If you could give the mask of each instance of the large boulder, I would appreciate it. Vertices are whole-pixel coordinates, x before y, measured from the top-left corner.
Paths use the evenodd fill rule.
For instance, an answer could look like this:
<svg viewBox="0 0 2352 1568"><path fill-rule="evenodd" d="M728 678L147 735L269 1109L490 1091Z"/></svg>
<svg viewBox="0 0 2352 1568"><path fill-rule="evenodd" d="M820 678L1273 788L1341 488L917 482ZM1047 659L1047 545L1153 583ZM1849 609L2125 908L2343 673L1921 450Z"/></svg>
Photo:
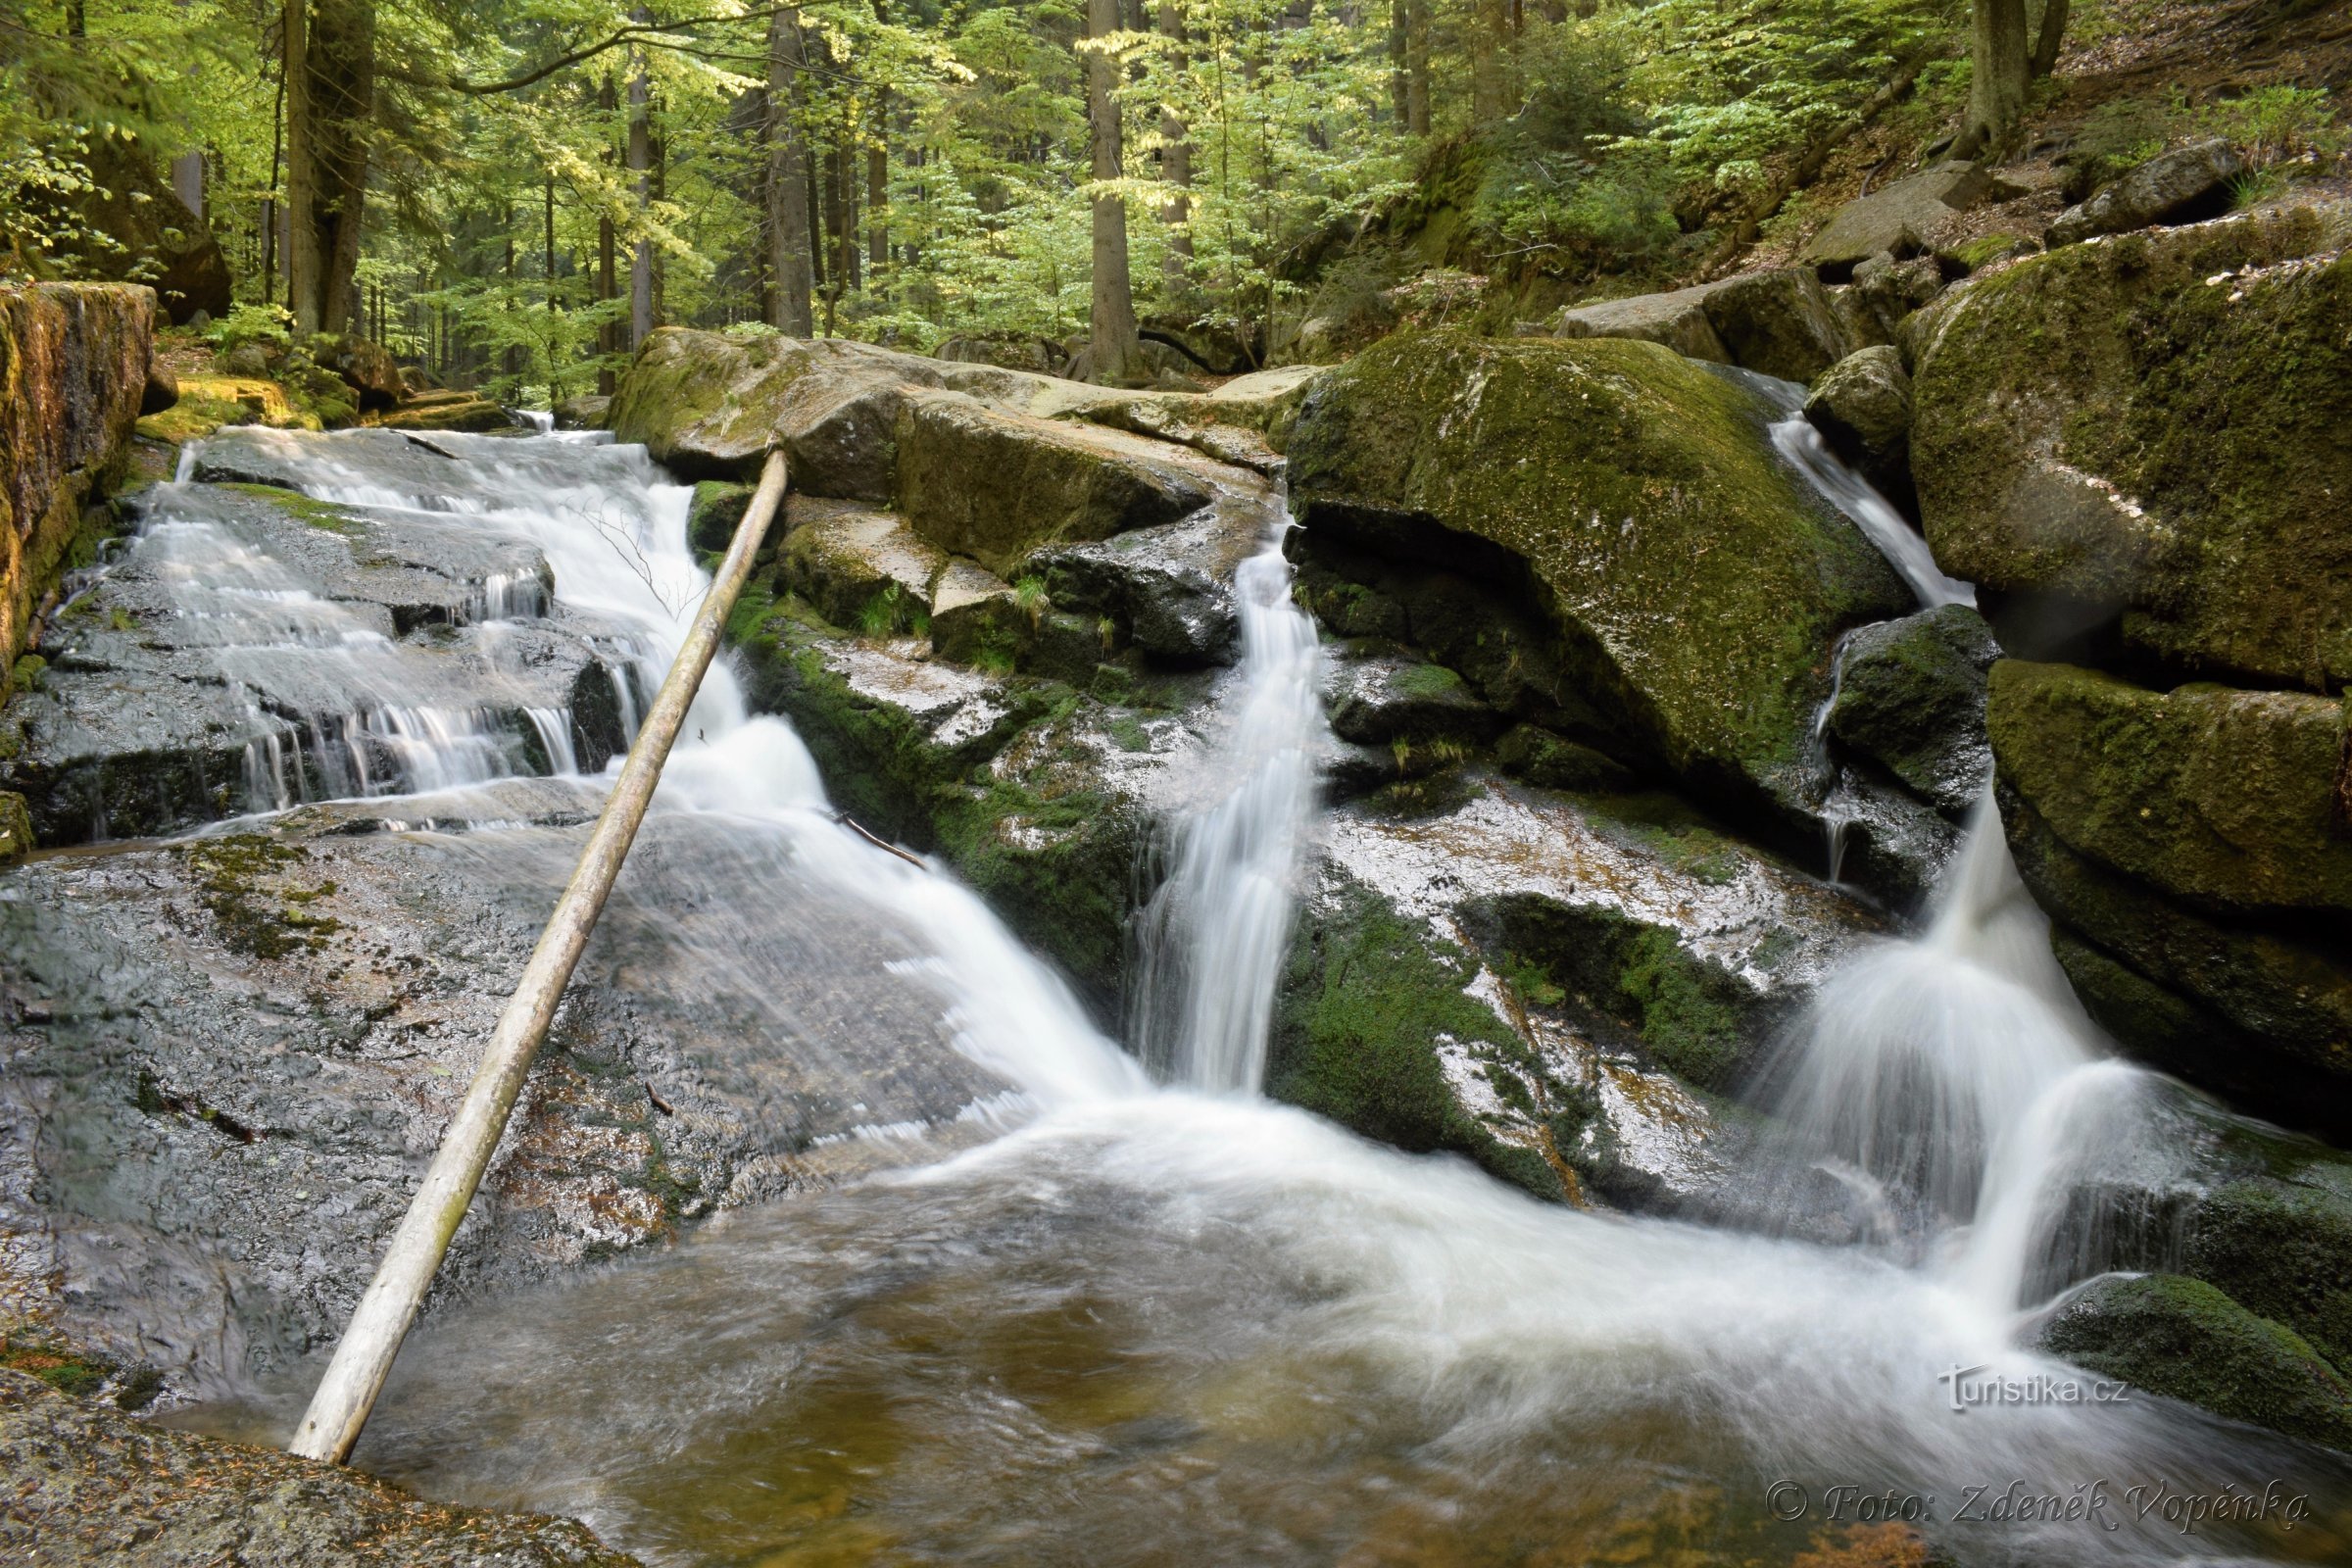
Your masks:
<svg viewBox="0 0 2352 1568"><path fill-rule="evenodd" d="M2180 223L2219 216L2231 205L2231 183L2245 171L2243 161L2227 139L2217 137L2156 155L2113 180L2080 205L2066 211L2051 224L2046 240L2054 248L2104 234L2117 233L2163 223Z"/></svg>
<svg viewBox="0 0 2352 1568"><path fill-rule="evenodd" d="M2172 1274L2096 1279L2070 1298L2040 1329L2040 1345L2079 1365L2158 1395L2192 1402L2230 1419L2253 1423L2337 1448L2352 1448L2352 1387L2309 1343L2290 1329L2252 1313L2208 1283Z"/></svg>
<svg viewBox="0 0 2352 1568"><path fill-rule="evenodd" d="M1562 312L1551 326L1555 335L1566 338L1603 337L1628 338L1656 342L1690 358L1727 364L1733 359L1707 317L1704 304L1709 288L1701 286L1571 308Z"/></svg>
<svg viewBox="0 0 2352 1568"><path fill-rule="evenodd" d="M1967 160L1949 160L1846 204L1801 249L1798 259L1837 281L1852 274L1858 265L1878 255L1901 260L1929 250L1942 221L1988 199L1996 188L1990 174Z"/></svg>
<svg viewBox="0 0 2352 1568"><path fill-rule="evenodd" d="M318 364L339 375L353 391L358 408L364 412L392 410L407 396L400 368L394 356L380 344L355 334L341 337L322 335L311 339L309 347Z"/></svg>
<svg viewBox="0 0 2352 1568"><path fill-rule="evenodd" d="M155 295L143 286L93 284L45 284L0 289L0 665L12 664L32 638L34 616L65 564L93 546L84 521L85 508L121 477L149 381Z"/></svg>
<svg viewBox="0 0 2352 1568"><path fill-rule="evenodd" d="M781 444L789 455L794 488L814 494L881 501L892 497L896 433L902 402L910 387L970 391L1005 407L1025 408L1045 379L984 365L942 362L843 339L802 340L778 336L741 337L665 327L651 335L619 381L606 419L619 442L644 442L653 456L686 477L753 478L769 446Z"/></svg>
<svg viewBox="0 0 2352 1568"><path fill-rule="evenodd" d="M1089 541L1171 521L1208 504L1213 493L1200 466L1180 461L1172 449L1120 431L1006 412L954 391L902 395L895 428L896 491L899 507L915 529L943 549L971 558L1001 575L1009 572L1045 544Z"/></svg>
<svg viewBox="0 0 2352 1568"><path fill-rule="evenodd" d="M2352 494L2352 203L2257 212L2211 223L2123 236L2025 260L1953 290L1917 318L1912 462L1926 531L1941 568L1984 587L2005 645L2028 655L2085 629L2111 624L2129 647L2174 663L2271 685L2334 688L2352 675L2352 535L2342 526L2343 498Z"/></svg>
<svg viewBox="0 0 2352 1568"><path fill-rule="evenodd" d="M2292 1124L2343 1129L2342 1088L2352 1068L2352 824L2343 808L2348 728L2344 704L2332 699L2198 684L2159 692L2079 666L2004 661L1992 668L1986 723L2002 784L2002 806L2022 875L2055 921L2059 956L2094 1016L2132 1050Z"/></svg>
<svg viewBox="0 0 2352 1568"><path fill-rule="evenodd" d="M1552 334L1565 338L1625 338L1658 343L1687 357L1738 366L1788 380L1809 381L1856 346L1817 276L1805 269L1784 269L1743 274L1686 289L1570 308L1553 320Z"/></svg>
<svg viewBox="0 0 2352 1568"><path fill-rule="evenodd" d="M74 221L105 239L71 259L64 276L148 285L154 289L160 310L170 321L184 323L200 312L224 317L233 304L232 278L225 256L206 220L189 210L168 179L161 178L143 147L125 138L92 136L85 158L92 178L64 201Z"/></svg>
<svg viewBox="0 0 2352 1568"><path fill-rule="evenodd" d="M1866 538L1777 462L1762 430L1770 411L1747 387L1650 343L1624 341L1486 340L1441 332L1393 338L1313 384L1291 439L1291 486L1307 527L1291 537L1312 567L1365 583L1396 564L1387 586L1356 594L1364 630L1408 635L1502 710L1688 781L1700 795L1806 821L1815 781L1807 759L1813 713L1828 691L1829 652L1842 630L1908 610L1912 597Z"/></svg>
<svg viewBox="0 0 2352 1568"><path fill-rule="evenodd" d="M2172 896L2211 906L2352 913L2352 828L2342 794L2348 710L2338 699L2195 683L2161 692L2078 666L2007 660L1992 668L1986 722L2001 774L2067 844Z"/></svg>

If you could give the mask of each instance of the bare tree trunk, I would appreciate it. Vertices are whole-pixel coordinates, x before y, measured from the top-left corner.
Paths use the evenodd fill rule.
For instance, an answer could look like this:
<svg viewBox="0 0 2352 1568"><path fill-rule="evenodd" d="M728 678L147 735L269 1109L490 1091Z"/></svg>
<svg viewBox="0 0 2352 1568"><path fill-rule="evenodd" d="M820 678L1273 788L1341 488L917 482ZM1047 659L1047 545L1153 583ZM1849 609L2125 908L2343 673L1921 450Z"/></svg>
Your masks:
<svg viewBox="0 0 2352 1568"><path fill-rule="evenodd" d="M2029 65L2029 75L2034 81L2046 78L2052 74L2062 46L2070 10L2070 0L2045 0L2036 40Z"/></svg>
<svg viewBox="0 0 2352 1568"><path fill-rule="evenodd" d="M284 0L282 82L285 95L287 224L287 309L293 314L295 332L308 335L318 330L318 277L320 266L313 218L308 0Z"/></svg>
<svg viewBox="0 0 2352 1568"><path fill-rule="evenodd" d="M1090 321L1091 378L1115 385L1136 378L1142 368L1130 273L1125 202L1116 192L1097 195L1092 206L1092 276ZM1094 180L1113 181L1122 175L1121 127L1116 98L1117 63L1107 51L1091 48L1085 58ZM1088 38L1101 39L1120 29L1120 0L1088 0Z"/></svg>
<svg viewBox="0 0 2352 1568"><path fill-rule="evenodd" d="M1407 95L1406 127L1412 135L1425 137L1430 134L1432 125L1430 50L1431 17L1429 0L1406 0L1408 25L1407 42Z"/></svg>
<svg viewBox="0 0 2352 1568"><path fill-rule="evenodd" d="M783 332L805 338L813 333L811 254L806 149L798 114L801 99L800 69L805 64L797 10L781 9L771 18L768 40L766 220L772 305L768 321Z"/></svg>
<svg viewBox="0 0 2352 1568"><path fill-rule="evenodd" d="M651 199L652 142L650 121L650 79L642 58L627 87L629 115L626 166L633 175L633 191L641 222L647 218ZM635 350L654 329L653 248L650 237L640 235L632 249L630 287L630 349ZM642 21L648 14L642 8L631 14Z"/></svg>
<svg viewBox="0 0 2352 1568"><path fill-rule="evenodd" d="M599 214L597 296L599 303L608 303L617 298L616 234L609 207ZM612 156L610 139L611 117L617 109L617 88L609 71L600 84L598 103L606 118L606 151L602 156L609 165ZM618 323L610 319L599 322L597 347L601 357L612 355L621 348ZM616 374L608 363L599 366L598 394L611 397L616 389Z"/></svg>
<svg viewBox="0 0 2352 1568"><path fill-rule="evenodd" d="M1510 28L1508 0L1475 0L1475 13L1470 33L1472 84L1472 122L1475 127L1498 122L1509 115L1503 46Z"/></svg>
<svg viewBox="0 0 2352 1568"><path fill-rule="evenodd" d="M2009 137L2023 117L2029 79L2030 55L2025 0L1972 0L1971 87L1967 123L1953 150L1956 156L1971 157L1996 150Z"/></svg>
<svg viewBox="0 0 2352 1568"><path fill-rule="evenodd" d="M1188 282L1195 250L1190 228L1193 151L1188 124L1172 106L1161 106L1162 174L1175 191L1162 206L1161 219L1168 231L1165 273L1170 286L1180 289ZM1174 4L1163 0L1156 12L1156 26L1161 33L1181 45L1187 41L1182 16ZM1189 55L1180 47L1173 56L1173 66L1180 75L1189 66Z"/></svg>
<svg viewBox="0 0 2352 1568"><path fill-rule="evenodd" d="M1406 0L1392 0L1388 40L1389 81L1393 112L1398 125L1410 125L1409 8Z"/></svg>
<svg viewBox="0 0 2352 1568"><path fill-rule="evenodd" d="M286 14L288 107L289 302L299 334L344 331L356 309L355 279L360 251L368 174L368 123L372 112L375 14L373 0L290 0Z"/></svg>

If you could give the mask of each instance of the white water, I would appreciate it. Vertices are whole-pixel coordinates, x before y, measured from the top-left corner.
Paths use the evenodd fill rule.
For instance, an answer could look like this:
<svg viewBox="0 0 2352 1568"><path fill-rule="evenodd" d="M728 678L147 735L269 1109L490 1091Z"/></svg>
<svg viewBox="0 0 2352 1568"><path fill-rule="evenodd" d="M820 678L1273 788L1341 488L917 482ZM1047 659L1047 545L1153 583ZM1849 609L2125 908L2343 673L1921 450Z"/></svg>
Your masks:
<svg viewBox="0 0 2352 1568"><path fill-rule="evenodd" d="M1974 585L1945 575L1937 566L1924 537L1875 488L1832 453L1820 431L1799 412L1771 424L1769 432L1777 451L1864 532L1907 582L1925 609L1947 604L1976 605Z"/></svg>
<svg viewBox="0 0 2352 1568"><path fill-rule="evenodd" d="M960 1050L1023 1090L1040 1112L1024 1129L930 1169L734 1216L677 1250L534 1297L443 1315L414 1339L360 1458L444 1495L578 1512L653 1562L739 1562L805 1545L866 1561L892 1541L913 1561L1431 1561L1464 1531L1497 1548L1528 1526L1625 1559L1627 1523L1685 1508L1763 1533L1771 1481L1939 1493L1945 1518L1965 1487L2025 1483L2049 1494L2151 1479L2244 1485L2265 1462L2213 1425L2151 1405L1945 1410L1940 1375L1959 1364L2059 1370L2014 1350L1991 1261L1938 1275L1870 1254L1543 1206L1456 1162L1404 1156L1262 1100L1152 1090L1131 1058L1090 1027L1065 988L945 871L914 869L833 824L809 755L782 720L752 715L727 666L714 666L658 800L786 851L784 863L895 916L925 939ZM1863 1169L1923 1181L1956 1211L2010 1180L1989 1148L2091 1055L1995 831L1983 829L1929 938L1873 952L1836 987L1789 1109ZM1230 778L1183 831L1164 923L1187 1082L1228 1091L1253 1083L1311 798L1314 642L1271 552L1244 568L1245 658ZM648 668L664 664L702 581L683 541L684 495L628 453L627 524L560 484L534 442L466 448L481 495L372 498L531 537L553 561L558 598L632 626ZM2037 1562L2154 1562L2230 1549L2126 1520L2123 1530L2011 1524L1972 1549ZM358 499L365 477L320 470L320 493ZM1929 1090L1924 1119L1890 1100L1909 1081ZM1782 1561L1810 1536L1804 1524L1769 1537ZM815 1507L794 1477L825 1480Z"/></svg>
<svg viewBox="0 0 2352 1568"><path fill-rule="evenodd" d="M1175 1084L1205 1090L1255 1093L1262 1085L1277 973L1287 955L1302 857L1311 840L1317 797L1317 754L1326 733L1320 699L1321 659L1314 623L1294 602L1282 538L1291 525L1279 514L1262 547L1238 569L1235 587L1243 643L1238 710L1214 758L1205 800L1175 825L1173 868L1140 915L1134 1043L1141 1056Z"/></svg>

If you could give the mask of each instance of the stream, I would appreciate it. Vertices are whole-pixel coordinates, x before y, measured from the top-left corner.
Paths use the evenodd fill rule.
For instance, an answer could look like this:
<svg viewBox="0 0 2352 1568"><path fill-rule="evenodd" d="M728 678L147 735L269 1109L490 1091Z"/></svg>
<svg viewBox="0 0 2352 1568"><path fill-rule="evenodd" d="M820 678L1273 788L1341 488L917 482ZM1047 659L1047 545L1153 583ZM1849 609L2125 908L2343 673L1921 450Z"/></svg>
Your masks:
<svg viewBox="0 0 2352 1568"><path fill-rule="evenodd" d="M2340 1459L2093 1381L2015 1344L2036 1308L2074 1278L2052 1270L2055 1185L2083 1151L2144 1135L2129 1109L2144 1076L2113 1062L2068 992L1989 813L1980 817L1920 938L1869 944L1826 986L1767 1081L1788 1155L1883 1199L1883 1233L1853 1248L1540 1203L1452 1158L1406 1156L1257 1096L1298 866L1313 845L1320 713L1315 627L1292 602L1278 536L1238 576L1244 649L1204 802L1169 829L1165 876L1142 917L1131 1054L943 867L914 867L837 822L808 752L782 718L753 714L723 658L696 702L621 896L639 911L674 898L705 968L782 973L813 905L839 912L840 940L870 943L972 1072L946 1114L902 1112L883 1092L859 1137L897 1153L872 1175L721 1212L671 1247L432 1313L411 1338L354 1462L438 1498L577 1515L651 1564L1793 1563L1851 1527L1919 1522L1956 1562L2330 1561L2352 1483ZM419 796L408 826L422 838L463 817L470 855L545 838L500 822L502 784L542 772L591 805L602 776L551 738L534 747L484 715L517 711L567 742L576 715L498 660L527 641L536 592L503 580L466 617L496 691L416 691L380 632L334 621L277 564L241 558L187 485L157 502L147 536L187 562L184 612L216 617L223 671L282 683L288 660L325 690L304 759L251 758L248 804L265 812L322 795ZM624 729L671 658L704 578L685 540L687 497L636 450L561 437L436 437L456 461L428 491L343 438L281 438L307 492L416 526L527 540L553 566L552 594L605 651ZM316 1369L178 1417L260 1441L283 1437ZM2322 1513L2182 1525L2170 1497L2261 1494L2275 1483ZM2078 1396L1963 1401L1961 1376ZM738 1005L783 1008L784 988L744 984Z"/></svg>

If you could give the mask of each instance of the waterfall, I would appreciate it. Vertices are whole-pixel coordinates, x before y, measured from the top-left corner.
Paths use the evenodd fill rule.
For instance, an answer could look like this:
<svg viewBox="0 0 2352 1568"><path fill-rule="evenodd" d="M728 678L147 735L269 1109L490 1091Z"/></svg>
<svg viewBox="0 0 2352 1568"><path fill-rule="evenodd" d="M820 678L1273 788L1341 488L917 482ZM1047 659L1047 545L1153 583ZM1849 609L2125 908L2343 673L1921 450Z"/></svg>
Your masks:
<svg viewBox="0 0 2352 1568"><path fill-rule="evenodd" d="M1173 868L1137 918L1139 957L1132 1031L1139 1054L1169 1082L1203 1090L1254 1093L1262 1082L1277 981L1294 920L1297 882L1316 805L1316 757L1325 730L1319 689L1321 662L1315 627L1291 597L1292 569L1283 553L1283 539L1291 525L1278 508L1261 546L1237 571L1234 588L1242 634L1238 697L1204 800L1184 815L1173 831Z"/></svg>
<svg viewBox="0 0 2352 1568"><path fill-rule="evenodd" d="M1975 586L1942 573L1924 538L1870 482L1833 454L1819 429L1801 413L1804 389L1794 383L1774 382L1785 416L1771 424L1768 432L1776 450L1827 500L1859 527L1908 584L1925 609L1949 604L1976 605Z"/></svg>
<svg viewBox="0 0 2352 1568"><path fill-rule="evenodd" d="M1989 795L1977 808L1961 850L1947 869L1929 928L1915 939L1873 942L1827 980L1764 1075L1760 1097L1775 1113L1794 1153L1857 1189L1894 1230L1907 1212L1943 1252L1940 1271L1954 1289L1993 1314L2014 1310L2081 1277L2079 1271L2036 1266L2061 1229L2095 1229L2102 1217L2072 1212L2089 1176L2154 1153L2152 1074L2104 1055L2104 1043L2051 954L2047 921L2019 879Z"/></svg>

